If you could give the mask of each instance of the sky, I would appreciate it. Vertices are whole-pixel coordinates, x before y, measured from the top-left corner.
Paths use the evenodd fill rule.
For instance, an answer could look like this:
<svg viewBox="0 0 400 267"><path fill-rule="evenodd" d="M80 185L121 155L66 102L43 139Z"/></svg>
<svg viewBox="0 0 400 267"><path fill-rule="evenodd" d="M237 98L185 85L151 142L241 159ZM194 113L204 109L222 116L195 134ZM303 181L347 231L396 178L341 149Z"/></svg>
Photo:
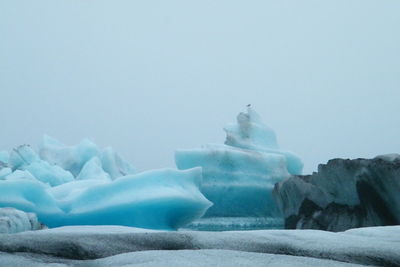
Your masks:
<svg viewBox="0 0 400 267"><path fill-rule="evenodd" d="M345 0L325 1L316 0L208 1L56 0L0 0L0 112L1 116L0 149L10 149L25 142L35 147L45 133L71 145L87 137L102 147L111 146L140 170L174 166L174 150L195 148L208 143L223 143L225 135L222 129L228 122L234 122L238 113L245 110L246 104L251 104L269 126L275 130L280 147L297 153L305 164L304 173L311 173L321 163L333 158L370 158L380 154L400 152L400 1Z"/></svg>

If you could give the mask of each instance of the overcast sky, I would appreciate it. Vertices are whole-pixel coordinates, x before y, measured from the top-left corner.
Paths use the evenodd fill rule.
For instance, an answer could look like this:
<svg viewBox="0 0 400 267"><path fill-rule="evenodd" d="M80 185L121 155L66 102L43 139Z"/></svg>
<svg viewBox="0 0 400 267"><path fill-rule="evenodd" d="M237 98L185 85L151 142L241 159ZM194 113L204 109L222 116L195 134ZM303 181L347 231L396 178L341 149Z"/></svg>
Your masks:
<svg viewBox="0 0 400 267"><path fill-rule="evenodd" d="M250 103L268 125L276 131L280 146L298 154L305 163L305 174L315 170L318 164L336 157L353 158L400 152L400 0L375 1L361 0L310 1L286 0L262 1L142 1L56 0L40 1L0 0L0 112L1 116L0 149L9 149L22 143L38 144L44 132L68 144L75 144L86 136L101 146L112 146L140 170L174 166L174 150L178 148L194 148L207 143L223 143L225 136L222 128Z"/></svg>

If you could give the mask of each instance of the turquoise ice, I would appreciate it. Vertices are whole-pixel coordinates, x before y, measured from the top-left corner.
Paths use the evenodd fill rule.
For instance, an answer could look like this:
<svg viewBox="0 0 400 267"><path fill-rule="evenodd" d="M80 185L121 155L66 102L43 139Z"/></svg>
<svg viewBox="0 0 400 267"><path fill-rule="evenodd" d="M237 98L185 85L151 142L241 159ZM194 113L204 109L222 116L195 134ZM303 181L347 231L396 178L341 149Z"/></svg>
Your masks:
<svg viewBox="0 0 400 267"><path fill-rule="evenodd" d="M194 168L187 170L163 169L137 173L133 167L110 148L102 149L96 146L93 142L86 140L75 146L67 146L50 137L45 136L37 154L29 145L23 145L13 150L10 154L2 152L2 164L0 168L0 207L12 207L27 212L32 212L36 214L40 222L50 227L69 225L121 225L155 229L177 229L204 215L205 211L213 204L204 197L199 188L202 178L202 168Z"/></svg>
<svg viewBox="0 0 400 267"><path fill-rule="evenodd" d="M275 183L287 178L292 174L300 174L303 166L301 160L293 153L279 148L274 131L263 123L258 115L252 108L248 107L247 112L240 113L237 117L237 123L229 125L224 129L227 135L225 144L209 144L196 149L182 150L176 150L175 158L178 169L187 169L199 166L203 168L203 181L201 185L201 191L214 205L206 212L206 217L253 217L282 218L279 210L272 197L271 193Z"/></svg>

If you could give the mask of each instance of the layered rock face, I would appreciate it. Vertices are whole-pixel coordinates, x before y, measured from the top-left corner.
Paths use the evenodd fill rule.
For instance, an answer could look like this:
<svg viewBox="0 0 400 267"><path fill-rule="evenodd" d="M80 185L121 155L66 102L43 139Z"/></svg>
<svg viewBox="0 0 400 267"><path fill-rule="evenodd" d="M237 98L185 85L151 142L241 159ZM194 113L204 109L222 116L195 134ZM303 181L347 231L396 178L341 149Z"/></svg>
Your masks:
<svg viewBox="0 0 400 267"><path fill-rule="evenodd" d="M334 159L318 166L318 172L307 176L295 176L276 184L273 193L274 197L284 214L285 220L285 229L317 229L333 231L341 231L352 228L371 226L395 225L400 224L400 155L392 154L377 157L373 159Z"/></svg>

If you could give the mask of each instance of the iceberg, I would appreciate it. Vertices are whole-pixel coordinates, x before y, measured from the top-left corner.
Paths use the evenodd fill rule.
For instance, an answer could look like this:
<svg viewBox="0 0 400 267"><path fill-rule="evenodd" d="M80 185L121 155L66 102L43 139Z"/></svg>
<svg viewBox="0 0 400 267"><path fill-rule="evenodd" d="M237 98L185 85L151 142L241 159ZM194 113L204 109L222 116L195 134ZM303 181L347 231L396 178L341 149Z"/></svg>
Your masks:
<svg viewBox="0 0 400 267"><path fill-rule="evenodd" d="M23 145L13 150L10 156L9 164L14 171L15 172L20 170L26 173L20 178L26 178L30 179L34 178L46 184L53 186L59 185L63 183L69 182L74 180L73 175L69 172L56 165L51 165L47 162L40 159L39 155L28 145Z"/></svg>
<svg viewBox="0 0 400 267"><path fill-rule="evenodd" d="M196 149L177 150L174 155L177 168L183 170L199 166L203 168L203 180L201 184L201 192L214 204L207 212L205 217L259 217L282 218L281 214L271 194L274 184L287 178L292 174L301 173L303 165L300 159L293 153L279 149L274 131L265 125L261 120L259 116L252 108L248 107L247 112L240 113L237 117L237 123L228 125L225 129L227 135L225 144L209 144ZM278 220L277 224L284 223Z"/></svg>
<svg viewBox="0 0 400 267"><path fill-rule="evenodd" d="M202 216L212 203L203 196L199 189L202 178L202 168L193 168L186 170L163 169L144 172L137 174L134 168L111 148L101 149L91 141L85 140L74 146L67 146L53 138L45 136L37 154L29 145L23 145L13 150L10 154L2 153L4 161L0 168L0 207L12 207L25 212L31 212L37 215L39 221L50 227L69 225L120 225L156 229L177 229Z"/></svg>
<svg viewBox="0 0 400 267"><path fill-rule="evenodd" d="M318 171L306 176L298 175L276 184L273 195L281 209L285 218L285 227L289 229L316 229L330 231L343 231L351 228L375 226L394 225L400 224L400 154L389 154L378 156L372 159L333 159L324 164L318 165Z"/></svg>
<svg viewBox="0 0 400 267"><path fill-rule="evenodd" d="M82 140L79 144L72 146L68 146L49 136L45 135L39 147L39 152L40 158L52 164L59 166L63 169L72 173L75 177L78 176L85 164L93 158L98 157L101 161L102 168L109 174L112 179L115 179L122 176L136 173L135 168L121 157L111 148L107 148L103 150L97 147L97 145L87 139Z"/></svg>
<svg viewBox="0 0 400 267"><path fill-rule="evenodd" d="M13 207L26 212L32 212L36 214L40 222L50 227L54 227L66 225L121 225L155 229L176 229L202 216L211 204L201 193L198 189L202 176L200 167L184 171L169 169L154 170L124 177L113 181L102 179L77 180L53 187L48 186L38 181L24 179L0 180L0 207Z"/></svg>

